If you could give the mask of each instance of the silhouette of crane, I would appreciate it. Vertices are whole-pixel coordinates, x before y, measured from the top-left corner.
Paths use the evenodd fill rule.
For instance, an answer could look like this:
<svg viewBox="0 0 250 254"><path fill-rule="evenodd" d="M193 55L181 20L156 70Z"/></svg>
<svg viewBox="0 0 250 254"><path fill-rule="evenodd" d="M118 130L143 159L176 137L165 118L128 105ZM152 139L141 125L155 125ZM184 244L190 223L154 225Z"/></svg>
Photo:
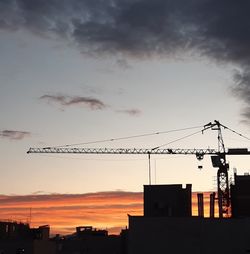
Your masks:
<svg viewBox="0 0 250 254"><path fill-rule="evenodd" d="M229 165L226 161L226 155L250 155L250 151L246 148L236 148L226 149L224 143L222 135L222 128L230 130L239 135L244 137L244 136L232 130L224 125L222 125L219 121L215 120L213 123L211 122L205 125L201 131L202 133L209 129L218 131L217 140L218 138L218 149L174 149L170 148L162 149L160 147L156 147L151 149L129 148L93 148L61 147L30 148L26 153L39 153L82 154L114 154L127 155L132 154L147 155L149 162L149 184L151 184L151 174L150 157L152 154L157 155L174 155L178 154L185 155L195 155L198 160L202 160L205 155L211 155L212 165L217 168L217 189L219 212L219 217L230 217L230 193L229 180L228 175Z"/></svg>

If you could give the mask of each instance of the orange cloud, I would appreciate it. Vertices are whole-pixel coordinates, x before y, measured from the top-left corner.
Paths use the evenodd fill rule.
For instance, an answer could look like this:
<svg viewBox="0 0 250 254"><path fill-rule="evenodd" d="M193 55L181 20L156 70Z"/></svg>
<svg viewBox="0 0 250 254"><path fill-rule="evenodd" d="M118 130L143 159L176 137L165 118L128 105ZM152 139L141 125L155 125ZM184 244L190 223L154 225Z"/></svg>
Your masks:
<svg viewBox="0 0 250 254"><path fill-rule="evenodd" d="M143 193L115 191L117 192L103 192L83 194L61 194L39 195L13 196L0 196L0 209L1 219L7 219L28 222L31 220L31 226L34 227L45 224L50 224L52 233L57 233L64 234L73 232L76 226L83 225L90 225L97 228L108 229L110 233L119 233L121 229L126 227L127 223L127 214L136 215L142 215L143 203Z"/></svg>
<svg viewBox="0 0 250 254"><path fill-rule="evenodd" d="M143 193L115 191L113 192L104 192L81 194L60 194L38 195L12 196L0 195L0 220L12 220L26 222L30 223L32 227L37 227L41 225L48 224L50 225L52 234L67 234L75 232L75 226L82 226L86 225L95 227L101 229L107 229L111 233L119 234L122 228L127 227L127 214L134 215L143 215ZM208 216L209 212L209 193L204 193L204 205L205 215ZM198 215L196 193L193 193L192 199L193 201L193 215Z"/></svg>

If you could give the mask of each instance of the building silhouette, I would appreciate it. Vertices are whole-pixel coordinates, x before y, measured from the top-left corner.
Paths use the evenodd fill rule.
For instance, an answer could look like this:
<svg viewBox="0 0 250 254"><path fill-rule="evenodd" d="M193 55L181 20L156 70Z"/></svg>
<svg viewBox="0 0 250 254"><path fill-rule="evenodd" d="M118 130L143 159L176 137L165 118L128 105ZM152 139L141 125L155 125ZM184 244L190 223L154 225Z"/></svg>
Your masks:
<svg viewBox="0 0 250 254"><path fill-rule="evenodd" d="M108 230L98 230L90 226L80 226L76 228L76 232L66 237L58 238L53 239L57 245L57 254L88 254L120 254L122 246L121 243L121 237L118 235L108 235Z"/></svg>
<svg viewBox="0 0 250 254"><path fill-rule="evenodd" d="M231 185L231 195L232 213L232 218L250 217L250 176L249 174L241 175L237 175L235 172L234 177L234 184Z"/></svg>
<svg viewBox="0 0 250 254"><path fill-rule="evenodd" d="M30 228L29 224L18 222L6 221L2 221L0 224L0 254L17 254L21 253L30 254L56 254L56 244L49 239L49 235L50 229L48 225L41 226L37 228Z"/></svg>
<svg viewBox="0 0 250 254"><path fill-rule="evenodd" d="M219 254L223 253L232 254L236 254L250 253L250 175L239 176L235 174L235 178L234 185L231 186L232 206L232 217L228 218L214 218L214 209L215 193L211 193L210 198L210 217L204 218L204 211L203 194L198 192L198 216L192 216L190 211L191 197L191 185L187 185L185 189L180 185L150 185L144 186L144 216L128 216L129 226L127 241L127 254L133 254L144 253L142 254L162 253L181 254L185 253L200 254Z"/></svg>
<svg viewBox="0 0 250 254"><path fill-rule="evenodd" d="M182 188L182 184L176 184L174 185L144 185L144 216L147 217L190 217L192 214L192 202L191 198L192 194L191 189L191 184L187 184L186 188Z"/></svg>

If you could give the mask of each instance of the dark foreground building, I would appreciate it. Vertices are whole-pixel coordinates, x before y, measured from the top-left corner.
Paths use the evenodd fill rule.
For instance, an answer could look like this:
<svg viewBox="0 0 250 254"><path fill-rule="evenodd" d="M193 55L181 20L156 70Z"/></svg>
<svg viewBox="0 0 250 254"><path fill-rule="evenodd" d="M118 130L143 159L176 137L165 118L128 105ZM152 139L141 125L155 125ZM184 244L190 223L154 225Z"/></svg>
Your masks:
<svg viewBox="0 0 250 254"><path fill-rule="evenodd" d="M108 232L105 230L97 230L90 226L82 226L76 228L76 232L69 236L59 239L54 239L57 244L57 253L60 254L116 254L120 254L122 246L121 241L121 237L114 235L108 235Z"/></svg>
<svg viewBox="0 0 250 254"><path fill-rule="evenodd" d="M21 253L30 254L56 254L56 244L49 239L49 233L50 229L48 225L37 227L39 228L30 228L28 224L20 223L16 222L2 221L0 224L0 254L23 254Z"/></svg>
<svg viewBox="0 0 250 254"><path fill-rule="evenodd" d="M235 173L235 183L231 187L232 209L232 218L214 218L213 209L214 211L214 194L210 195L210 218L205 218L202 216L203 212L203 198L198 206L199 216L191 216L191 184L184 188L180 185L164 185L144 186L144 216L129 216L129 224L127 254L136 254L140 253L147 254L159 254L163 253L180 254L186 253L199 254L236 254L250 253L250 175L237 176ZM197 198L201 197L201 192Z"/></svg>
<svg viewBox="0 0 250 254"><path fill-rule="evenodd" d="M192 194L191 189L191 184L186 184L186 188L182 188L182 184L175 184L171 185L144 185L144 216L147 217L192 217L192 202L191 198Z"/></svg>
<svg viewBox="0 0 250 254"><path fill-rule="evenodd" d="M140 253L147 254L159 254L163 253L180 254L186 253L195 254L241 254L250 252L250 218L234 219L203 218L195 217L186 218L174 217L155 217L131 216L129 219L129 228L128 251L129 254L136 254Z"/></svg>
<svg viewBox="0 0 250 254"><path fill-rule="evenodd" d="M234 177L234 183L231 187L231 196L232 212L232 216L233 218L237 218L250 217L250 176L249 174L241 175L237 175L235 172Z"/></svg>

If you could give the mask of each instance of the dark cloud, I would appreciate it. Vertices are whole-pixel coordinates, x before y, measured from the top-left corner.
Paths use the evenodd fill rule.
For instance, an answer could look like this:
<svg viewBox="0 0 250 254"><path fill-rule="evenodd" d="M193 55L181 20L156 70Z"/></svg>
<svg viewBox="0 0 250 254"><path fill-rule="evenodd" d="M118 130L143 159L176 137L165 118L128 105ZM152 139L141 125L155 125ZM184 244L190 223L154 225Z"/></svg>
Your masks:
<svg viewBox="0 0 250 254"><path fill-rule="evenodd" d="M185 52L189 52L210 58L216 62L234 64L243 71L250 68L250 20L249 16L250 0L191 0L187 1L183 0L77 0L68 1L64 0L37 1L27 0L0 0L0 28L13 30L25 28L34 33L49 36L55 36L66 39L80 48L82 52L93 54L105 55L109 54L126 57L171 56ZM235 94L244 101L249 109L250 101L245 95L249 92L249 83L241 84L246 81L246 74L237 77L240 85L235 87ZM245 111L244 115L248 118L250 111Z"/></svg>
<svg viewBox="0 0 250 254"><path fill-rule="evenodd" d="M26 131L22 131L6 130L2 130L4 131L0 131L0 137L5 138L7 138L13 140L20 140L25 138L31 136L31 133Z"/></svg>
<svg viewBox="0 0 250 254"><path fill-rule="evenodd" d="M239 97L240 98L245 102L247 106L244 108L243 109L242 115L245 122L249 124L250 122L250 68L249 70L237 71L235 71L234 78L235 83L236 85L232 90L235 96Z"/></svg>
<svg viewBox="0 0 250 254"><path fill-rule="evenodd" d="M216 59L249 64L249 46L250 37L249 26L250 22L248 13L250 6L249 1L245 0L236 1L232 0L192 0L187 2L183 0L108 0L74 0L70 1L60 0L43 1L21 0L12 1L0 0L0 20L3 28L16 29L24 28L36 33L55 34L70 39L84 49L101 53L123 53L135 56L146 56L154 54L172 54L181 50L196 49L203 54L210 56Z"/></svg>
<svg viewBox="0 0 250 254"><path fill-rule="evenodd" d="M135 201L143 196L141 192L136 192L114 191L108 191L106 192L99 192L80 194L61 194L57 193L47 194L42 194L20 195L0 195L0 203L3 205L15 204L19 203L26 204L31 202L42 203L44 202L54 204L52 203L60 204L58 203L65 205L65 201L67 203L73 202L75 203L85 201L91 201L95 200L97 202L101 201L105 198L108 198L110 200L117 200L122 199L123 201L126 200L133 200Z"/></svg>
<svg viewBox="0 0 250 254"><path fill-rule="evenodd" d="M141 115L142 112L138 109L129 109L125 110L117 110L118 113L122 113L127 114L131 116L137 116Z"/></svg>
<svg viewBox="0 0 250 254"><path fill-rule="evenodd" d="M83 105L93 110L99 110L103 109L107 107L103 102L95 98L90 97L74 96L75 97L60 95L47 95L47 94L40 97L41 100L47 100L50 104L50 102L54 102L62 106L81 105Z"/></svg>

